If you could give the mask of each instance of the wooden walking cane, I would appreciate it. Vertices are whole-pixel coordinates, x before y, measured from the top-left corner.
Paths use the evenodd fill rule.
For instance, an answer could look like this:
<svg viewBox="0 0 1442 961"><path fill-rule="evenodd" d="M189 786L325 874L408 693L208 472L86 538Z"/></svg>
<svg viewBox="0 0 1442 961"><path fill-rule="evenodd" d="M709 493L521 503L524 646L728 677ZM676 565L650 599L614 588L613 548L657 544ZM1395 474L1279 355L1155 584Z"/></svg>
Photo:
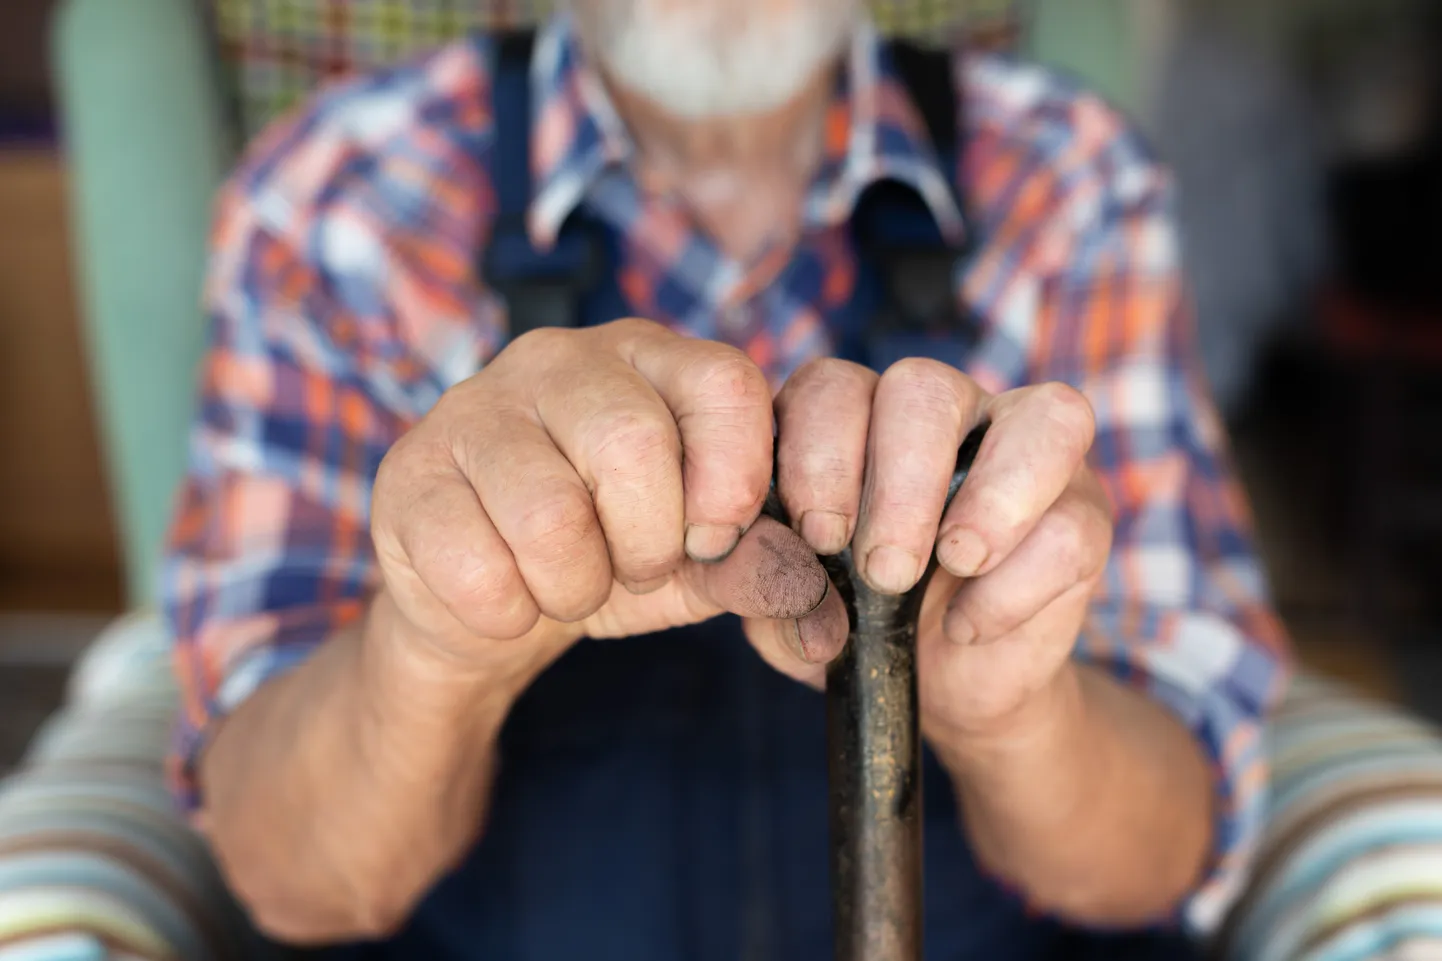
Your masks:
<svg viewBox="0 0 1442 961"><path fill-rule="evenodd" d="M830 819L832 846L831 879L836 961L921 961L923 937L921 748L917 696L916 653L917 621L924 594L937 565L934 557L918 584L905 595L882 595L871 590L859 575L850 548L821 560L848 609L850 634L842 655L828 667L826 695ZM973 430L962 445L947 496L948 506L967 475L986 431L985 424ZM765 513L790 525L774 489Z"/></svg>

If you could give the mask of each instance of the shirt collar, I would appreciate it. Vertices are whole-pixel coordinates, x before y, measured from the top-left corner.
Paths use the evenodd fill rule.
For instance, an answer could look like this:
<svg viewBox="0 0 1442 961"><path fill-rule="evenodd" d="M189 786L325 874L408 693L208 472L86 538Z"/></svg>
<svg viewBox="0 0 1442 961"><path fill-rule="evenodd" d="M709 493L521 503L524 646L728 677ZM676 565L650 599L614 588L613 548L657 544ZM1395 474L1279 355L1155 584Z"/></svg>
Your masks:
<svg viewBox="0 0 1442 961"><path fill-rule="evenodd" d="M965 231L950 182L957 172L943 172L921 118L873 26L867 22L858 27L827 118L824 160L807 198L805 216L809 226L831 226L848 220L862 191L879 180L892 179L912 187L922 197L948 240L959 241ZM544 250L553 244L561 227L598 176L608 168L629 161L635 146L594 68L587 63L568 15L558 12L541 30L534 49L531 80L534 110L531 145L533 194L528 212L528 229L532 242Z"/></svg>

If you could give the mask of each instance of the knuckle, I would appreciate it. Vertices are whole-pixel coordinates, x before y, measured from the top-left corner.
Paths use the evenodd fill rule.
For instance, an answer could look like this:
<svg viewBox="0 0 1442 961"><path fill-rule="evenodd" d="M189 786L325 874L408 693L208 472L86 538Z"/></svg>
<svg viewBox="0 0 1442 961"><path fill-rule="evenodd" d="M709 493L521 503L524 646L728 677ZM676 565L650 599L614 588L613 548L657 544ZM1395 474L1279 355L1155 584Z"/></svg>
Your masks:
<svg viewBox="0 0 1442 961"><path fill-rule="evenodd" d="M804 488L808 493L813 491L839 494L845 492L844 487L848 481L854 481L859 490L860 475L856 465L846 454L835 445L808 443L800 448L796 465L799 470Z"/></svg>
<svg viewBox="0 0 1442 961"><path fill-rule="evenodd" d="M692 383L696 396L705 402L707 407L734 408L764 407L769 410L771 402L770 388L763 373L744 353L724 345L706 344L702 349L705 355L698 363Z"/></svg>
<svg viewBox="0 0 1442 961"><path fill-rule="evenodd" d="M687 494L698 513L692 520L702 520L713 523L745 523L752 519L751 515L761 506L770 483L770 472L759 466L737 460L727 464L725 470L712 475L704 486L691 482L692 475L688 473Z"/></svg>
<svg viewBox="0 0 1442 961"><path fill-rule="evenodd" d="M698 490L697 485L688 483L688 492L707 515L721 521L748 513L759 506L769 486L771 475L769 466L758 460L736 458L725 463L725 469L712 475L704 487Z"/></svg>
<svg viewBox="0 0 1442 961"><path fill-rule="evenodd" d="M926 358L908 358L897 362L883 376L884 385L898 400L903 415L910 420L920 419L930 424L939 420L956 421L960 415L960 405L955 386L956 371L941 362Z"/></svg>
<svg viewBox="0 0 1442 961"><path fill-rule="evenodd" d="M521 614L518 599L523 590L521 579L511 564L507 563L481 563L458 572L447 586L449 596L440 597L450 609L456 612L469 627L481 629L477 633L504 632Z"/></svg>
<svg viewBox="0 0 1442 961"><path fill-rule="evenodd" d="M966 513L973 526L1006 543L1014 543L1018 532L1034 517L1023 498L1018 497L1013 485L993 483L975 487L969 493L966 503Z"/></svg>
<svg viewBox="0 0 1442 961"><path fill-rule="evenodd" d="M926 388L939 385L949 391L957 372L950 366L930 358L911 357L901 359L890 366L882 376L883 381L903 387Z"/></svg>
<svg viewBox="0 0 1442 961"><path fill-rule="evenodd" d="M914 492L897 492L889 496L876 498L867 508L864 522L867 529L866 543L870 544L880 542L913 548L935 537L941 501L939 497L934 504L928 504L926 497Z"/></svg>
<svg viewBox="0 0 1442 961"><path fill-rule="evenodd" d="M396 482L392 494L382 499L378 494L372 510L372 528L378 547L393 542L401 555L400 559L425 583L430 584L438 573L443 577L449 570L455 550L445 539L436 535L432 517L444 511L443 491L439 487L420 484L411 478Z"/></svg>
<svg viewBox="0 0 1442 961"><path fill-rule="evenodd" d="M654 472L662 464L668 464L678 459L680 451L679 438L674 421L657 411L632 410L614 411L599 422L595 431L592 461L598 468L597 483L603 482L602 472L615 472L630 475Z"/></svg>
<svg viewBox="0 0 1442 961"><path fill-rule="evenodd" d="M371 525L373 531L385 529L390 525L395 503L399 502L398 491L404 469L400 463L404 455L397 452L396 447L392 447L383 458L379 466L373 483L371 497Z"/></svg>
<svg viewBox="0 0 1442 961"><path fill-rule="evenodd" d="M596 524L592 502L580 489L569 487L545 493L537 498L516 517L514 524L515 547L543 562L551 562L565 558L575 553L592 533Z"/></svg>
<svg viewBox="0 0 1442 961"><path fill-rule="evenodd" d="M1111 522L1105 511L1096 505L1080 498L1067 498L1060 502L1046 515L1045 524L1048 551L1058 564L1079 578L1095 574L1104 564L1111 544Z"/></svg>
<svg viewBox="0 0 1442 961"><path fill-rule="evenodd" d="M404 503L406 492L414 483L413 479L422 465L427 462L429 456L420 428L413 428L395 441L383 457L377 471L372 490L373 514L385 512L396 503Z"/></svg>
<svg viewBox="0 0 1442 961"><path fill-rule="evenodd" d="M772 393L763 372L744 354L725 345L707 344L701 350L688 378L694 415L682 420L688 454L686 474L688 496L701 512L718 521L737 519L759 505L770 481L773 464L761 442L769 441L773 412ZM704 475L704 484L695 483L698 468Z"/></svg>
<svg viewBox="0 0 1442 961"><path fill-rule="evenodd" d="M540 359L549 362L573 353L577 331L564 328L540 327L531 330L514 339L506 348L503 353L510 355L507 359L531 360Z"/></svg>
<svg viewBox="0 0 1442 961"><path fill-rule="evenodd" d="M547 617L565 623L574 623L583 620L602 608L609 599L614 582L614 569L604 548L596 552L579 554L548 568L546 575L548 582L543 586L538 584L535 594L540 609Z"/></svg>
<svg viewBox="0 0 1442 961"><path fill-rule="evenodd" d="M838 358L822 357L809 361L796 371L788 381L802 391L817 389L828 391L835 389L845 390L869 387L877 379L877 375L869 369L858 364Z"/></svg>
<svg viewBox="0 0 1442 961"><path fill-rule="evenodd" d="M1084 449L1090 446L1095 432L1095 415L1093 407L1085 395L1072 386L1057 381L1034 387L1038 401L1050 419L1059 425L1067 436L1077 438Z"/></svg>
<svg viewBox="0 0 1442 961"><path fill-rule="evenodd" d="M474 424L479 416L501 405L509 383L503 375L507 365L496 359L478 373L444 390L432 408L425 415L412 433L422 433L434 437L437 444L443 444L468 425Z"/></svg>
<svg viewBox="0 0 1442 961"><path fill-rule="evenodd" d="M629 339L639 337L653 337L659 334L678 336L673 332L663 325L650 320L634 317L628 317L615 320L595 328L610 335L624 339Z"/></svg>

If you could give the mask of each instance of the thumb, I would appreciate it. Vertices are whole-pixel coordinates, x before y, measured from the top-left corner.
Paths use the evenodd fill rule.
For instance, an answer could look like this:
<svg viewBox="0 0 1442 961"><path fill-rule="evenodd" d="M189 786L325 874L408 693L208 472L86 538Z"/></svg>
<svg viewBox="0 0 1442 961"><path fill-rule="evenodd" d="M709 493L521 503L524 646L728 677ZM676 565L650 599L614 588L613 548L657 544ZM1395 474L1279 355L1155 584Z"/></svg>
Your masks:
<svg viewBox="0 0 1442 961"><path fill-rule="evenodd" d="M714 563L687 563L681 568L688 587L706 604L745 618L792 620L805 616L818 608L828 594L828 578L814 551L793 531L771 518L761 517L742 537L733 551L724 560Z"/></svg>
<svg viewBox="0 0 1442 961"><path fill-rule="evenodd" d="M845 603L833 586L816 609L798 619L781 620L747 619L743 622L747 638L765 662L782 674L819 690L824 688L827 665L842 653L848 638L849 618Z"/></svg>
<svg viewBox="0 0 1442 961"><path fill-rule="evenodd" d="M655 592L636 596L617 583L606 606L579 625L569 626L573 636L623 637L698 623L726 612L746 618L793 623L817 610L828 594L828 579L818 558L799 536L775 520L762 517L745 533L729 556L715 563L684 561L671 579Z"/></svg>
<svg viewBox="0 0 1442 961"><path fill-rule="evenodd" d="M842 598L829 581L818 557L799 535L776 520L764 516L757 521L723 562L707 565L688 565L694 592L706 602L744 618L747 637L766 663L786 676L818 688L824 683L825 666L841 652L848 634L848 614Z"/></svg>

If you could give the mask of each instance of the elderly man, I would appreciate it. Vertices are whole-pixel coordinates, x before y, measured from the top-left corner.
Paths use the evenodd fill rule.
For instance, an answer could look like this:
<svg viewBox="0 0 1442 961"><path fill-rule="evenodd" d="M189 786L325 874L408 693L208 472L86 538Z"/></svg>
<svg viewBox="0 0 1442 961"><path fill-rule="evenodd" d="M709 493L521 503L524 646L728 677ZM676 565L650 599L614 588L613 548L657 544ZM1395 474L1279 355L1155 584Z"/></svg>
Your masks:
<svg viewBox="0 0 1442 961"><path fill-rule="evenodd" d="M269 936L355 958L825 958L829 953L823 680L846 635L846 613L815 557L852 547L860 575L880 592L907 592L934 552L943 568L929 589L918 644L926 796L927 950L933 958L1181 957L1187 928L1206 930L1238 889L1259 815L1258 722L1281 685L1280 643L1216 419L1197 379L1165 177L1114 112L1038 70L963 53L942 62L940 99L898 68L919 55L880 43L855 0L577 0L526 45L480 37L394 71L333 89L262 138L222 196L208 303L214 326L191 472L174 533L166 597L187 699L176 779L236 893ZM942 273L941 310L910 304L936 266L896 233L908 197L943 251L973 253ZM942 510L959 443L981 421L992 425L961 495ZM774 467L794 531L760 516Z"/></svg>

